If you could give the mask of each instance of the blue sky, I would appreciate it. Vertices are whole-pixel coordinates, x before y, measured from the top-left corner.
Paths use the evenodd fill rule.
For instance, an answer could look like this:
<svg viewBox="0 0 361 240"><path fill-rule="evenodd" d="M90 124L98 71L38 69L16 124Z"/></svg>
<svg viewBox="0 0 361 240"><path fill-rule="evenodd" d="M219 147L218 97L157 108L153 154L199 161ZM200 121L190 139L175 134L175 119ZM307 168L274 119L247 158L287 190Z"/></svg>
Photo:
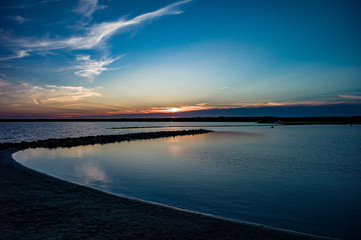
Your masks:
<svg viewBox="0 0 361 240"><path fill-rule="evenodd" d="M340 104L350 104L358 109L361 104L361 33L359 26L361 22L359 1L272 1L192 0L174 1L164 0L152 1L80 0L76 1L44 0L29 1L17 0L0 2L0 111L3 118L117 116L126 114L173 113L219 109L234 109L266 107L325 106ZM329 115L337 115L336 111Z"/></svg>

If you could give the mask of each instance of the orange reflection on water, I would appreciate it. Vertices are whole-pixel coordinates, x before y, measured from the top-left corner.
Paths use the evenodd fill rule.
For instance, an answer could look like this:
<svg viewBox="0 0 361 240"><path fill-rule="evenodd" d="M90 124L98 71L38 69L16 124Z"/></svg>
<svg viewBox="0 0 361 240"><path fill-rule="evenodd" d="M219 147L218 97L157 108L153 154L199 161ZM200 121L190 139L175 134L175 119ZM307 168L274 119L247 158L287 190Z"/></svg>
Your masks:
<svg viewBox="0 0 361 240"><path fill-rule="evenodd" d="M79 176L82 176L82 178L85 184L88 184L94 181L98 181L103 182L108 181L107 177L104 171L101 170L98 165L94 162L85 162L85 163L81 165L77 165L75 168L75 170Z"/></svg>

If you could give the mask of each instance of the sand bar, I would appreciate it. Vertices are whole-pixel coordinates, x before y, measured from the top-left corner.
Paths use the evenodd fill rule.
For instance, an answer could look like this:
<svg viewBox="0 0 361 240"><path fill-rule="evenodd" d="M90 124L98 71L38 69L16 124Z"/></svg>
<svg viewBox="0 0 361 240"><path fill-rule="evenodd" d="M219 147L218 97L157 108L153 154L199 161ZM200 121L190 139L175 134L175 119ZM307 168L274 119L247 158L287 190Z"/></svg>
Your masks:
<svg viewBox="0 0 361 240"><path fill-rule="evenodd" d="M285 231L257 225L227 220L193 212L115 195L59 179L28 168L14 161L12 154L20 149L0 150L0 239L327 239L289 231Z"/></svg>

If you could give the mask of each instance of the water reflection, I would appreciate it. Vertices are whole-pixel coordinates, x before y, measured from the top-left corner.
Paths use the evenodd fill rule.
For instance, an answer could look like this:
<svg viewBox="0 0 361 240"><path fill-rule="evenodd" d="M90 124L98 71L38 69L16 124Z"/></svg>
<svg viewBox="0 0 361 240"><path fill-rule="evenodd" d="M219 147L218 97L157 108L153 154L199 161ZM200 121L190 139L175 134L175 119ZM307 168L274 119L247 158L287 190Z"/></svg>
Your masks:
<svg viewBox="0 0 361 240"><path fill-rule="evenodd" d="M293 126L276 128L260 127L244 129L227 128L223 131L200 135L116 143L112 144L76 147L68 149L31 149L14 154L16 159L28 166L63 178L97 187L116 193L217 215L305 232L343 238L356 239L361 235L361 204L361 170L360 157L361 127L333 126Z"/></svg>
<svg viewBox="0 0 361 240"><path fill-rule="evenodd" d="M86 184L84 185L94 184L94 182L98 182L103 185L109 182L109 181L104 171L100 169L100 168L97 163L92 162L88 162L81 165L79 165L75 166L76 175L77 175L82 179L82 183Z"/></svg>

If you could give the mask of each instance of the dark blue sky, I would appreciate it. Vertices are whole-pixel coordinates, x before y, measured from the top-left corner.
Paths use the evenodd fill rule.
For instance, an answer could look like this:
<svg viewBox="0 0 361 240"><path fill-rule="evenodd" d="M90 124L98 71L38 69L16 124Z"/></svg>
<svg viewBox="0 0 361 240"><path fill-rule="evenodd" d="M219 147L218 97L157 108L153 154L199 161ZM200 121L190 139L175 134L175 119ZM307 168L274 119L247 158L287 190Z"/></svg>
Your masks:
<svg viewBox="0 0 361 240"><path fill-rule="evenodd" d="M29 1L18 0L0 2L0 110L2 118L108 116L124 114L171 113L206 110L212 115L218 109L266 108L303 106L307 107L340 104L361 106L361 43L360 18L361 3L357 1L269 1L195 0L174 1L164 0L151 1L145 0L124 1L106 0L80 0L76 1L44 0ZM345 114L331 107L330 115L340 115Z"/></svg>

